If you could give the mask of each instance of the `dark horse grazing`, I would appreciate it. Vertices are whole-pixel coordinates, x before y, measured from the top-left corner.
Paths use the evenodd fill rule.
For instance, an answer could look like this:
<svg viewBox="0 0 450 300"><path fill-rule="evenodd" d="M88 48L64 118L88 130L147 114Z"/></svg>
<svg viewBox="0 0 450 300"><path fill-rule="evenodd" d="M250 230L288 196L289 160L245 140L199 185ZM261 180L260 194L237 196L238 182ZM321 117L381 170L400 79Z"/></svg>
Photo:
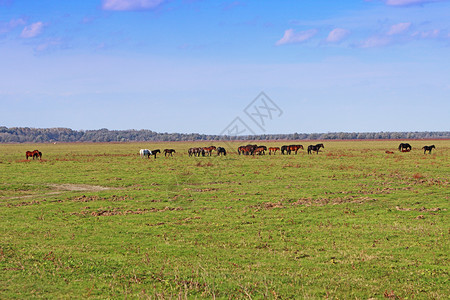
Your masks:
<svg viewBox="0 0 450 300"><path fill-rule="evenodd" d="M155 160L156 159L156 155L157 153L161 153L160 149L154 149L156 150L151 150L151 155L154 155Z"/></svg>
<svg viewBox="0 0 450 300"><path fill-rule="evenodd" d="M312 151L315 151L317 155L318 153L320 149L320 148L324 148L324 145L322 144L315 144L317 145L312 145L308 146L308 150L307 148L308 154L312 154Z"/></svg>
<svg viewBox="0 0 450 300"><path fill-rule="evenodd" d="M412 146L408 143L400 143L399 147L398 148L400 152L408 152L412 150ZM406 150L408 151L403 151Z"/></svg>
<svg viewBox="0 0 450 300"><path fill-rule="evenodd" d="M435 149L435 145L430 145L432 146L425 146L421 149L424 149L424 153L425 155L426 151L429 151L429 154L431 154L432 149Z"/></svg>
<svg viewBox="0 0 450 300"><path fill-rule="evenodd" d="M226 149L223 147L218 147L217 150L217 155L221 155L226 156Z"/></svg>
<svg viewBox="0 0 450 300"><path fill-rule="evenodd" d="M41 159L42 157L42 153L40 151L36 150L32 151L26 151L26 158L28 161L28 157L32 157L34 161L35 157L37 160L37 158Z"/></svg>
<svg viewBox="0 0 450 300"><path fill-rule="evenodd" d="M173 149L164 149L164 154L165 156L169 155L172 156L174 155L172 154L177 152Z"/></svg>

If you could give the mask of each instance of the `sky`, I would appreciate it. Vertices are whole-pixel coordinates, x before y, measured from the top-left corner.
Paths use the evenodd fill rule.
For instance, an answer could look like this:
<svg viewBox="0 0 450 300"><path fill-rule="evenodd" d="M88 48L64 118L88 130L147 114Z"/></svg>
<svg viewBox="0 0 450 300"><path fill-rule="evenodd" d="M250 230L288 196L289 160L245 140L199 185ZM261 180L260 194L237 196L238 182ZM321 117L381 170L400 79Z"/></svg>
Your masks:
<svg viewBox="0 0 450 300"><path fill-rule="evenodd" d="M219 134L250 134L407 131L450 131L450 0L328 0L302 1L122 0L61 1L47 0L0 0L0 126L44 128L62 127L83 130L107 128L111 130L148 129L159 132Z"/></svg>

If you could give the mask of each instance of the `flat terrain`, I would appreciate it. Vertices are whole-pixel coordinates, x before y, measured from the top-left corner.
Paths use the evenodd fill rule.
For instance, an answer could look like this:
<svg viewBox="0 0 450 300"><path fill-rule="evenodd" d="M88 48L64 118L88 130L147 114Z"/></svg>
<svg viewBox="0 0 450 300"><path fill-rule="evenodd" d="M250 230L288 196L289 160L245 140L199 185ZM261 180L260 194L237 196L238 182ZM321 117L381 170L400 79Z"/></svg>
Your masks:
<svg viewBox="0 0 450 300"><path fill-rule="evenodd" d="M304 149L296 155L240 156L230 150L245 142L227 144L220 142L189 143L7 144L0 145L0 298L233 298L261 298L412 299L449 299L449 211L450 140L435 141L408 141L413 147L412 152L402 153L396 149L401 141L323 141L325 148L318 154L308 155ZM210 145L225 146L229 152L226 157L188 157L187 148ZM140 148L158 149L171 148L176 150L175 156L141 159L138 154ZM25 160L25 152L36 148L43 153L42 160ZM430 144L437 145L431 154L424 154L421 147ZM281 146L284 142L258 142L267 146ZM312 144L317 142L291 141L286 144Z"/></svg>

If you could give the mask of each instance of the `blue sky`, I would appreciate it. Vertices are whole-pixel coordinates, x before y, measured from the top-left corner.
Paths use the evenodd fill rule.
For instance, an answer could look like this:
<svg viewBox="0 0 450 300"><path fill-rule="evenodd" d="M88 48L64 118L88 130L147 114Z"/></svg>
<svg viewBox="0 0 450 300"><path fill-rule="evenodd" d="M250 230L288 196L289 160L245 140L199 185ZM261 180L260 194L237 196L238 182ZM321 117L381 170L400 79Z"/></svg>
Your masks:
<svg viewBox="0 0 450 300"><path fill-rule="evenodd" d="M219 134L237 118L255 133L403 131L449 131L450 125L450 1L437 0L270 1L132 0L53 1L0 0L0 126L15 127L66 127L74 129L148 129L160 132L171 132ZM245 109L263 91L281 111L271 116L266 110L264 127L257 126Z"/></svg>

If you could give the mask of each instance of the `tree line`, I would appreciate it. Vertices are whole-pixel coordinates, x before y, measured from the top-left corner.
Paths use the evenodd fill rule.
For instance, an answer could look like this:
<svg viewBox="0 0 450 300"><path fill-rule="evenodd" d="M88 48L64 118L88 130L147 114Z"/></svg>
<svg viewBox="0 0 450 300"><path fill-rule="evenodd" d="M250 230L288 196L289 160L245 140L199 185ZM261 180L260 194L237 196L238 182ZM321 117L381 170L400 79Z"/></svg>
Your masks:
<svg viewBox="0 0 450 300"><path fill-rule="evenodd" d="M160 133L145 129L139 130L109 130L104 128L97 130L74 130L67 128L42 128L14 127L8 128L0 125L0 143L20 143L75 142L136 142L140 141L144 142L153 141L208 141L231 140L337 140L345 140L350 139L354 140L375 139L450 139L450 131L428 132L339 132L315 133L266 134L241 136L212 135L195 133Z"/></svg>

